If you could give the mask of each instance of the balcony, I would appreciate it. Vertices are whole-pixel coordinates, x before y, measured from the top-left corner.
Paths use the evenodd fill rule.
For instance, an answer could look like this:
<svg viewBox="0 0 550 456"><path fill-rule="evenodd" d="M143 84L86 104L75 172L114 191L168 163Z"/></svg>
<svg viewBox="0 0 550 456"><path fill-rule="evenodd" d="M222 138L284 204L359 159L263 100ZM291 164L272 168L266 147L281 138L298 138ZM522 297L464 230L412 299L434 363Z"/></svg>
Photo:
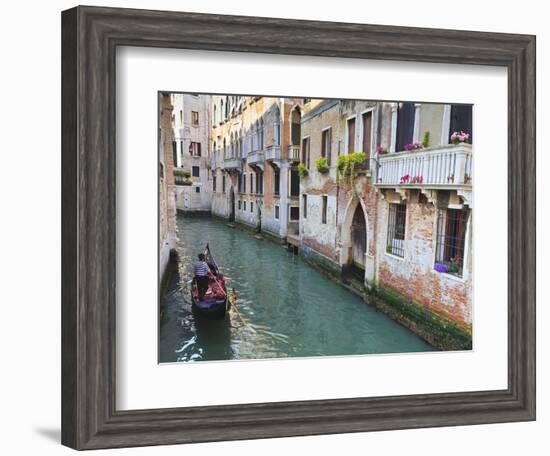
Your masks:
<svg viewBox="0 0 550 456"><path fill-rule="evenodd" d="M300 146L298 145L289 145L288 148L288 160L293 161L300 161Z"/></svg>
<svg viewBox="0 0 550 456"><path fill-rule="evenodd" d="M224 170L231 171L235 171L242 172L242 159L239 157L229 157L224 159L220 167Z"/></svg>
<svg viewBox="0 0 550 456"><path fill-rule="evenodd" d="M217 169L216 168L216 160L214 155L212 155L209 162L209 167L213 170Z"/></svg>
<svg viewBox="0 0 550 456"><path fill-rule="evenodd" d="M277 161L281 160L281 153L280 146L278 145L270 145L266 150L265 157L267 161Z"/></svg>
<svg viewBox="0 0 550 456"><path fill-rule="evenodd" d="M410 188L443 189L471 188L472 164L472 150L470 144L460 144L436 147L412 152L408 151L379 156L379 165L375 185L381 188L403 187Z"/></svg>
<svg viewBox="0 0 550 456"><path fill-rule="evenodd" d="M263 166L265 159L265 155L263 150L260 150L249 153L247 160L249 166Z"/></svg>

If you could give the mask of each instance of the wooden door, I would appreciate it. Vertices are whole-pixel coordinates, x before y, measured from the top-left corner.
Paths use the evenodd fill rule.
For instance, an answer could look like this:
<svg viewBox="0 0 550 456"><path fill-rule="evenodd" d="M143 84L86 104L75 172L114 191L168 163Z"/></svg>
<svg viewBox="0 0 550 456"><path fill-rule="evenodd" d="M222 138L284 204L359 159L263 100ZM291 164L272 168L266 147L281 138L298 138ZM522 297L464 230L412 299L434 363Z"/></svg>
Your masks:
<svg viewBox="0 0 550 456"><path fill-rule="evenodd" d="M363 269L365 268L366 238L366 222L361 204L358 204L354 214L351 230L352 250L352 260L354 265Z"/></svg>

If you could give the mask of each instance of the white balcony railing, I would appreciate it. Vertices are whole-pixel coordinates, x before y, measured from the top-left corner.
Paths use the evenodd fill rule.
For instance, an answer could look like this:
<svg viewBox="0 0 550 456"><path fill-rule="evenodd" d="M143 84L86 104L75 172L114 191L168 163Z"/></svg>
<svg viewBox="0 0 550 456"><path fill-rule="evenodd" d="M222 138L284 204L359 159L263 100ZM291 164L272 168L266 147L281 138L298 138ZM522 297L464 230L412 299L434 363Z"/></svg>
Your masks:
<svg viewBox="0 0 550 456"><path fill-rule="evenodd" d="M280 146L277 145L267 146L265 157L267 161L281 160L281 153Z"/></svg>
<svg viewBox="0 0 550 456"><path fill-rule="evenodd" d="M379 156L379 165L375 184L380 187L392 187L406 185L410 186L433 187L438 188L462 186L471 186L472 170L472 159L471 144L458 144L413 151L395 153Z"/></svg>
<svg viewBox="0 0 550 456"><path fill-rule="evenodd" d="M292 161L299 161L300 159L300 146L298 145L289 145L288 148L288 159Z"/></svg>
<svg viewBox="0 0 550 456"><path fill-rule="evenodd" d="M230 158L225 158L222 163L222 169L229 170L233 170L242 171L242 159L239 157L228 157Z"/></svg>
<svg viewBox="0 0 550 456"><path fill-rule="evenodd" d="M265 155L263 150L258 150L260 151L255 151L250 153L248 156L247 160L249 165L263 165L263 164L265 160Z"/></svg>

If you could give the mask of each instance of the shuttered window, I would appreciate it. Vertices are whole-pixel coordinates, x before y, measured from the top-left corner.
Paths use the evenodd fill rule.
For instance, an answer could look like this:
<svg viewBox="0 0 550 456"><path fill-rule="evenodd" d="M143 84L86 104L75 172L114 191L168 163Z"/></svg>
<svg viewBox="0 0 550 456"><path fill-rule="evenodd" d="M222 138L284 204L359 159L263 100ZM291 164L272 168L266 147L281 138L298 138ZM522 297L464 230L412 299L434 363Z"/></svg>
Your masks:
<svg viewBox="0 0 550 456"><path fill-rule="evenodd" d="M449 143L450 141L450 136L455 132L462 132L467 133L470 135L467 142L471 144L472 142L472 105L451 105L450 127L449 136Z"/></svg>
<svg viewBox="0 0 550 456"><path fill-rule="evenodd" d="M363 131L362 144L362 149L367 157L366 165L368 170L370 163L371 148L372 132L372 111L362 114L362 127Z"/></svg>
<svg viewBox="0 0 550 456"><path fill-rule="evenodd" d="M331 162L331 129L329 128L322 132L322 144L321 155L327 159L327 162L330 166Z"/></svg>
<svg viewBox="0 0 550 456"><path fill-rule="evenodd" d="M280 171L276 170L278 171L274 171L274 195L279 196L280 194Z"/></svg>
<svg viewBox="0 0 550 456"><path fill-rule="evenodd" d="M397 118L396 147L397 152L405 150L405 145L413 142L415 114L415 108L414 103L401 103L398 109Z"/></svg>
<svg viewBox="0 0 550 456"><path fill-rule="evenodd" d="M349 154L353 153L355 148L355 118L351 118L353 119L348 119L347 124L347 130L348 134L347 139L348 143L347 152Z"/></svg>
<svg viewBox="0 0 550 456"><path fill-rule="evenodd" d="M299 174L297 170L291 170L290 175L291 179L290 186L290 196L293 197L299 196L300 188L300 181Z"/></svg>

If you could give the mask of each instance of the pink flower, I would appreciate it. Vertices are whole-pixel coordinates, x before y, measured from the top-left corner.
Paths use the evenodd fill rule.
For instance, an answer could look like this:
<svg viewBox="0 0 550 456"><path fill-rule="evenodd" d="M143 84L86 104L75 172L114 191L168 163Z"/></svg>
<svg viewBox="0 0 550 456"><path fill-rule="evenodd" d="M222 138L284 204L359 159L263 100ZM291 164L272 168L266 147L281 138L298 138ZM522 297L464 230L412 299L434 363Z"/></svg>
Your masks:
<svg viewBox="0 0 550 456"><path fill-rule="evenodd" d="M462 131L458 132L453 132L453 133L450 138L452 142L456 144L461 142L465 142L469 139L470 135L469 134Z"/></svg>

